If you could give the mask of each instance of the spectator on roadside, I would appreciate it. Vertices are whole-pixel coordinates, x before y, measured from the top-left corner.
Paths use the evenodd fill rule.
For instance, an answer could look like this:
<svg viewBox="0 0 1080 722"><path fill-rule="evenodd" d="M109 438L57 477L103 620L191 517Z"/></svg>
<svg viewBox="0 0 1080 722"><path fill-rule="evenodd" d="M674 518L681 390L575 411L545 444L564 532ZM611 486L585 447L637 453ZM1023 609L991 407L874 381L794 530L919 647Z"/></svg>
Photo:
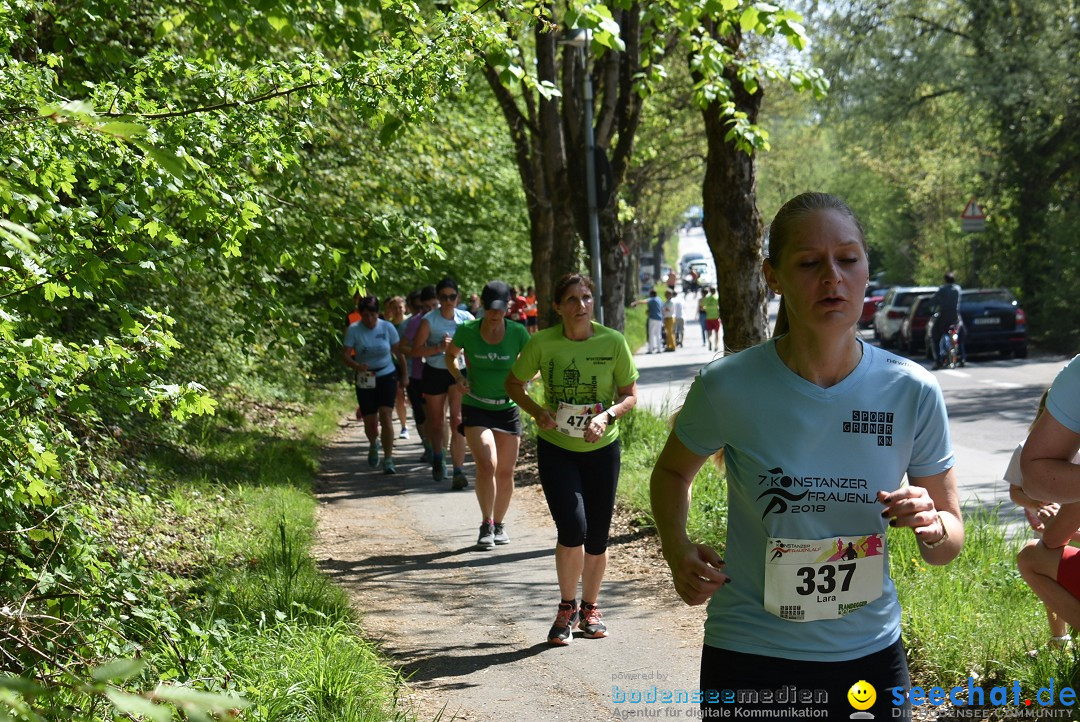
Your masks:
<svg viewBox="0 0 1080 722"><path fill-rule="evenodd" d="M1056 377L1046 397L1046 411L1035 420L1021 454L1021 468L1024 493L1037 499L1044 499L1061 505L1056 515L1046 523L1041 540L1029 542L1017 557L1018 567L1025 580L1046 606L1051 627L1051 646L1066 646L1070 640L1063 624L1055 625L1055 618L1080 629L1080 549L1068 544L1077 538L1080 525L1080 376L1080 356L1075 356Z"/></svg>
<svg viewBox="0 0 1080 722"><path fill-rule="evenodd" d="M672 299L674 306L675 332L675 340L677 347L683 347L684 335L685 328L684 325L684 306L683 301L677 294Z"/></svg>
<svg viewBox="0 0 1080 722"><path fill-rule="evenodd" d="M675 296L675 292L669 289L666 293L666 299L662 307L662 318L664 334L664 350L670 352L675 351L676 346L675 331L675 305L673 300Z"/></svg>
<svg viewBox="0 0 1080 722"><path fill-rule="evenodd" d="M863 230L849 207L834 196L807 192L785 203L772 222L770 255L763 265L766 282L783 297L773 339L705 365L693 383L651 475L652 512L677 593L689 604L709 603L699 689L756 689L767 678L770 687L827 690L828 701L817 708L828 719L847 719L852 711L846 695L854 680L864 680L879 692L870 712L878 719L911 717L910 703L895 708L885 690L911 687L900 634L901 608L886 563L887 527L911 528L923 561L946 565L961 551L963 533L944 398L934 377L920 366L865 343L855 333L869 271ZM703 463L722 448L727 472L728 524L724 559L710 547L692 542L686 530L693 480ZM757 716L776 712L774 703L746 701L734 715ZM704 701L702 713L718 714L725 705ZM837 478L853 482L849 492L833 488Z"/></svg>
<svg viewBox="0 0 1080 722"><path fill-rule="evenodd" d="M1064 586L1070 577L1069 570L1072 553L1057 543L1061 535L1060 524L1055 523L1056 517L1063 509L1070 514L1072 505L1062 506L1054 502L1044 502L1033 498L1024 490L1020 464L1024 444L1020 443L1015 450L1004 476L1009 483L1010 498L1023 509L1027 520L1034 533L1044 539L1042 545L1036 540L1028 542L1018 555L1017 562L1021 574L1044 603L1050 629L1050 647L1061 647L1071 641L1066 620L1056 610L1056 606L1066 610L1068 605L1054 605L1055 598L1059 593L1053 585ZM1046 410L1047 391L1042 394L1031 429L1035 426ZM1074 465L1080 463L1080 455L1074 455L1072 461ZM1044 535L1048 529L1052 529L1049 541L1045 541ZM1065 521L1065 526L1080 524L1080 520L1074 522ZM1074 572L1073 578L1080 579ZM1074 598L1080 592L1073 592Z"/></svg>
<svg viewBox="0 0 1080 722"><path fill-rule="evenodd" d="M647 341L649 354L662 352L662 342L663 320L662 303L654 287L649 293L648 298L644 301L647 305ZM632 303L635 307L641 300Z"/></svg>
<svg viewBox="0 0 1080 722"><path fill-rule="evenodd" d="M1080 356L1075 356L1056 377L1048 393L1045 413L1038 418L1030 432L1021 456L1021 467L1024 491L1033 497L1062 504L1080 501L1080 466L1072 462L1080 446Z"/></svg>
<svg viewBox="0 0 1080 722"><path fill-rule="evenodd" d="M958 308L962 289L955 281L955 274L951 271L944 274L944 283L935 293L931 299L931 307L937 316L933 324L933 328L931 348L934 355L934 369L942 368L944 355L943 338L946 330L953 325L958 326L958 349L961 367L966 364L965 344L966 332Z"/></svg>

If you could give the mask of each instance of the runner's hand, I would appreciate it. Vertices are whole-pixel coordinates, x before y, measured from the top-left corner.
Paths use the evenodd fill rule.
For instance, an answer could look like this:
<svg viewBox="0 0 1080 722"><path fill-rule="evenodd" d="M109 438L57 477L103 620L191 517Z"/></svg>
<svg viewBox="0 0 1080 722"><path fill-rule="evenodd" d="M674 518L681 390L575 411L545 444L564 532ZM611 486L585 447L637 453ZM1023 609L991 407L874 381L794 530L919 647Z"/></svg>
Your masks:
<svg viewBox="0 0 1080 722"><path fill-rule="evenodd" d="M925 543L933 543L939 540L945 533L943 522L939 521L939 515L934 503L925 488L917 486L907 486L889 493L880 490L877 495L878 501L886 507L881 516L889 518L890 527L911 527L918 538Z"/></svg>
<svg viewBox="0 0 1080 722"><path fill-rule="evenodd" d="M463 375L459 375L455 380L456 384L464 393L468 393L470 390L468 379Z"/></svg>
<svg viewBox="0 0 1080 722"><path fill-rule="evenodd" d="M608 417L606 413L601 413L591 417L586 426L583 439L588 443L595 443L601 438L608 425Z"/></svg>
<svg viewBox="0 0 1080 722"><path fill-rule="evenodd" d="M1058 513L1060 509L1060 504L1052 502L1051 503L1047 503L1040 506L1037 511L1037 517L1044 522L1053 519Z"/></svg>
<svg viewBox="0 0 1080 722"><path fill-rule="evenodd" d="M542 408L540 413L534 416L538 428L548 430L557 428L557 423L553 414L547 409Z"/></svg>
<svg viewBox="0 0 1080 722"><path fill-rule="evenodd" d="M665 555L672 573L675 590L688 605L695 606L708 601L711 596L726 583L730 583L731 579L721 571L725 565L721 557L709 546L687 542L670 555Z"/></svg>

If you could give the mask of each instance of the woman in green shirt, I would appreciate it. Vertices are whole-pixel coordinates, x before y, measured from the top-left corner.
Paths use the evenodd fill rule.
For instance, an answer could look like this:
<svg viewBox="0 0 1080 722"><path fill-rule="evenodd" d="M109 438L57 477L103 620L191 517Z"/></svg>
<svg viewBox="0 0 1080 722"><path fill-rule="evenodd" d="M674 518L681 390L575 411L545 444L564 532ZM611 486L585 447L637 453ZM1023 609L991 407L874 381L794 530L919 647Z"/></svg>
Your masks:
<svg viewBox="0 0 1080 722"><path fill-rule="evenodd" d="M558 534L555 558L561 601L554 624L548 634L549 643L564 646L569 640L576 624L588 639L607 636L597 602L606 566L608 535L620 465L617 419L635 406L637 370L623 334L593 321L594 301L592 280L580 274L566 274L553 288L554 307L563 322L533 335L505 380L506 393L535 419L539 429L537 447L539 476ZM525 384L539 372L542 378L545 405L541 406L528 395ZM580 608L575 600L580 580L582 592Z"/></svg>
<svg viewBox="0 0 1080 722"><path fill-rule="evenodd" d="M476 465L475 491L482 515L477 547L485 550L510 542L503 523L514 488L514 472L520 443L521 425L517 406L504 391L504 379L530 337L525 325L505 321L510 299L510 288L502 281L491 281L481 292L482 318L459 325L446 351L447 366L462 394L462 421L459 431L465 436ZM462 373L453 362L464 351L467 375Z"/></svg>

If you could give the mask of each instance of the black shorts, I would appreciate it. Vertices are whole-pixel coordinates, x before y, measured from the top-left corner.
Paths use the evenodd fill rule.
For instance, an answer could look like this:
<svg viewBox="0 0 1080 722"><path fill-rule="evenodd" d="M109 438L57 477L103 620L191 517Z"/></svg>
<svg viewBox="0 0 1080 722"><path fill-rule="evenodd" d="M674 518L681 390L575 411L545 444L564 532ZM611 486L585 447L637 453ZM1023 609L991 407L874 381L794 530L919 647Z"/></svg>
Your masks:
<svg viewBox="0 0 1080 722"><path fill-rule="evenodd" d="M423 424L426 419L425 404L423 393L423 383L422 379L410 377L409 381L409 385L406 389L413 415L415 425Z"/></svg>
<svg viewBox="0 0 1080 722"><path fill-rule="evenodd" d="M397 371L391 372L375 378L375 388L367 389L356 388L356 396L362 417L377 413L380 408L393 408L396 402L397 394Z"/></svg>
<svg viewBox="0 0 1080 722"><path fill-rule="evenodd" d="M531 328L538 327L538 316L526 316L526 327Z"/></svg>
<svg viewBox="0 0 1080 722"><path fill-rule="evenodd" d="M506 410L489 410L462 403L462 422L458 427L458 432L464 434L465 427L481 427L520 436L522 432L519 409L516 405Z"/></svg>
<svg viewBox="0 0 1080 722"><path fill-rule="evenodd" d="M451 387L456 383L453 376L449 370L438 368L425 364L423 368L423 386L422 390L424 394L432 396L446 394Z"/></svg>
<svg viewBox="0 0 1080 722"><path fill-rule="evenodd" d="M703 694L701 710L712 710L721 716L739 716L734 709L779 712L784 708L828 710L818 719L847 720L855 710L848 699L848 691L860 680L868 682L876 691L876 700L869 710L876 720L911 719L911 706L904 693L911 688L903 642L898 639L894 644L881 651L856 659L837 662L810 662L735 652L704 645L701 660L700 688ZM775 699L780 691L792 688L797 695L808 694L812 701L793 704L763 701L761 692L769 691ZM902 706L894 706L894 690L902 686L906 701ZM778 714L774 719L785 718L784 714Z"/></svg>
<svg viewBox="0 0 1080 722"><path fill-rule="evenodd" d="M537 438L538 470L544 494L557 529L558 543L565 547L584 546L585 553L599 555L606 551L621 461L619 440L592 451L579 452L566 450L541 438Z"/></svg>

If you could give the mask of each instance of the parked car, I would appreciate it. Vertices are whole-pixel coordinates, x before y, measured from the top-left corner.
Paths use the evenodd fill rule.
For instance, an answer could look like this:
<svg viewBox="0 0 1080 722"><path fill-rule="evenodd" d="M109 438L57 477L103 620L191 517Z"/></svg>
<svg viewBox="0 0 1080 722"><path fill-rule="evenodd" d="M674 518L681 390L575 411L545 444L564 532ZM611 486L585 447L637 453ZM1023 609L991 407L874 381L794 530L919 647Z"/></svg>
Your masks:
<svg viewBox="0 0 1080 722"><path fill-rule="evenodd" d="M931 301L932 293L918 296L911 306L908 315L902 320L900 330L900 346L910 354L919 354L925 347L924 339L927 325L933 313Z"/></svg>
<svg viewBox="0 0 1080 722"><path fill-rule="evenodd" d="M907 315L914 300L921 295L936 293L937 287L923 286L919 287L903 286L894 286L887 291L874 316L874 337L884 349L895 345L899 340L900 325Z"/></svg>
<svg viewBox="0 0 1080 722"><path fill-rule="evenodd" d="M680 276L684 276L688 271L692 262L705 259L704 254L700 252L690 252L685 254L681 257L679 262L680 272Z"/></svg>
<svg viewBox="0 0 1080 722"><path fill-rule="evenodd" d="M858 323L859 328L871 328L874 324L874 316L877 310L879 303L884 299L885 289L868 286L864 299L863 311Z"/></svg>
<svg viewBox="0 0 1080 722"><path fill-rule="evenodd" d="M967 354L997 352L1006 357L1026 358L1028 353L1026 329L1026 314L1007 288L962 290L959 307L960 315L965 327L966 335L964 346ZM925 346L927 356L931 358L931 341L937 317L935 313L926 327Z"/></svg>

